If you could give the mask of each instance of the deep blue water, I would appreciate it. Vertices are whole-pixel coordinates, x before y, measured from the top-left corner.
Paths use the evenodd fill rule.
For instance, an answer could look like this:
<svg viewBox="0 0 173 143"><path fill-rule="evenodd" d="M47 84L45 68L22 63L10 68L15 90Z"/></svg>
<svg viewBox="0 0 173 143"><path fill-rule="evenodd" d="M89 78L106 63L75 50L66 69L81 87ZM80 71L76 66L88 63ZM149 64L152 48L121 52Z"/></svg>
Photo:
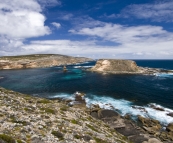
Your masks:
<svg viewBox="0 0 173 143"><path fill-rule="evenodd" d="M123 114L130 113L134 115L134 116L140 114L154 118L159 120L163 123L173 122L173 118L166 115L166 114L173 111L173 75L169 74L165 74L154 76L156 75L105 75L97 73L89 72L82 70L80 66L87 68L88 66L92 66L96 63L93 62L83 64L67 66L69 72L65 73L62 72L62 67L56 67L35 69L15 70L4 70L0 71L0 77L5 77L2 79L0 79L0 86L20 92L33 95L34 96L39 96L49 98L62 97L67 98L71 98L74 92L79 91L86 93L87 95L86 97L88 105L91 103L96 103L105 108L111 108L106 104L109 103L115 108L120 110L118 111ZM139 66L161 68L173 70L173 60L138 60L136 61ZM165 108L165 112L156 111L148 106L150 103L154 103L158 106ZM144 113L136 109L131 108L132 105L141 106L145 108L149 113Z"/></svg>

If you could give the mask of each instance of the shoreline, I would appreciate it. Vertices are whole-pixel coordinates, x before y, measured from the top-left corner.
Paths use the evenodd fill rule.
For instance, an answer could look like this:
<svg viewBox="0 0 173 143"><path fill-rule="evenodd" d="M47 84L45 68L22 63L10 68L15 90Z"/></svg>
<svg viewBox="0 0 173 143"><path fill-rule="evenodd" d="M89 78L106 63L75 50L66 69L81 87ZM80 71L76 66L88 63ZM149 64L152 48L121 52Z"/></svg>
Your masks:
<svg viewBox="0 0 173 143"><path fill-rule="evenodd" d="M132 120L129 115L123 116L125 117L120 116L120 114L112 110L103 109L98 105L94 105L94 104L89 108L86 107L85 97L84 93L83 95L75 96L75 101L77 104L72 105L74 106L69 106L69 103L73 100L64 100L54 99L50 100L43 98L34 97L29 95L26 95L12 91L4 89L5 88L0 88L1 102L3 101L3 104L1 106L0 112L7 112L11 114L14 114L14 116L18 116L18 121L14 120L14 122L18 122L19 124L12 123L14 129L14 125L21 126L23 123L25 128L25 122L27 122L29 128L31 123L28 124L28 116L31 116L34 108L36 109L37 114L35 118L40 115L45 114L43 113L48 112L44 115L51 115L47 113L49 112L55 116L60 116L54 113L58 112L56 113L63 111L62 115L69 110L68 114L66 114L66 118L71 118L72 111L78 111L74 113L77 114L77 112L81 112L82 114L76 118L75 121L79 122L79 117L83 120L81 123L85 122L83 121L84 116L89 116L86 118L91 118L92 124L93 126L96 122L104 122L105 126L106 126L111 129L112 129L119 134L113 137L121 136L121 141L126 142L132 141L135 143L141 141L141 143L145 141L154 140L152 139L159 141L159 140L158 136L154 137L144 130L147 128L142 128L136 125ZM3 123L3 127L7 127L7 122L1 120L1 123ZM20 106L20 104L25 105L21 108L16 106L16 103L17 101ZM54 110L60 106L61 104L60 111L56 110L56 112ZM12 119L11 118L10 116L6 118L8 122ZM15 107L16 112L11 112L13 107L14 109ZM67 109L62 109L61 111L62 106L66 106ZM27 119L22 116L21 113L25 115ZM2 134L2 128L0 128L0 134ZM55 143L54 137L49 134L54 141ZM54 103L57 107L53 109ZM141 121L143 120L147 120L141 117ZM126 135L125 136L122 140L122 135ZM42 139L36 136L37 138L41 140ZM42 112L43 107L44 108L44 112ZM47 140L44 136L43 139ZM26 110L22 110L23 107ZM154 120L148 120L150 121L156 121ZM93 128L90 125L89 128ZM9 122L8 129L10 126ZM44 142L47 143L52 143L50 142ZM11 102L6 102L6 100ZM93 119L90 117L92 115ZM10 105L10 108L7 107ZM167 142L162 142L165 143L169 143ZM14 102L15 104L11 104ZM33 136L30 138L34 138ZM162 143L161 141L158 143ZM99 125L104 124L102 123ZM32 127L35 128L33 125ZM93 130L96 131L96 129ZM20 103L19 101L20 98ZM22 119L23 121L20 120ZM31 128L29 129L32 130ZM105 128L104 131L105 133Z"/></svg>

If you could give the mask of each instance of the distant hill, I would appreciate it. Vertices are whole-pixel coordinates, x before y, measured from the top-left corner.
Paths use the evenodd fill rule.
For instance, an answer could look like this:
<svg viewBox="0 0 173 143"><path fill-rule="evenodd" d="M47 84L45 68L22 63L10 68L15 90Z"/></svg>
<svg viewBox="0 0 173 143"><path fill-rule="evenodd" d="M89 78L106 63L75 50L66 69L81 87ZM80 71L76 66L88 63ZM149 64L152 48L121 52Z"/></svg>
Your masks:
<svg viewBox="0 0 173 143"><path fill-rule="evenodd" d="M12 56L8 56L0 57L0 69L17 69L32 68L49 67L54 66L65 65L79 63L90 61L92 61L92 59L83 57L75 57L63 55L55 54L35 54L33 55L28 55Z"/></svg>

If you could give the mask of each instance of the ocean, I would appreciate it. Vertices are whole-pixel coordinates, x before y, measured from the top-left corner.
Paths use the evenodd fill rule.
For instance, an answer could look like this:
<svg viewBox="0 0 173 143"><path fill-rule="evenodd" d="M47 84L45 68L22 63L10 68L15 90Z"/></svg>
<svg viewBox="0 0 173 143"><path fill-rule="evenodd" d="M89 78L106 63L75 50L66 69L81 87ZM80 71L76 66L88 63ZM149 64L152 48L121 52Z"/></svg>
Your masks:
<svg viewBox="0 0 173 143"><path fill-rule="evenodd" d="M163 125L167 125L168 123L173 122L173 117L168 116L167 114L173 111L173 74L166 74L144 75L122 75L104 74L86 71L86 69L95 65L95 62L87 62L87 63L72 65L67 66L68 71L65 73L62 72L62 68L61 66L46 68L31 69L11 70L0 70L0 77L4 77L0 79L0 86L9 89L34 96L42 97L47 98L68 98L73 99L73 94L77 91L86 93L87 106L90 106L90 104L98 104L102 107L108 109L113 109L124 115L128 113L132 115L135 120L139 114L140 115L159 120ZM138 66L157 68L168 69L173 70L173 60L135 60ZM159 111L154 109L150 107L151 104L164 109L166 111ZM145 110L138 110L142 108Z"/></svg>

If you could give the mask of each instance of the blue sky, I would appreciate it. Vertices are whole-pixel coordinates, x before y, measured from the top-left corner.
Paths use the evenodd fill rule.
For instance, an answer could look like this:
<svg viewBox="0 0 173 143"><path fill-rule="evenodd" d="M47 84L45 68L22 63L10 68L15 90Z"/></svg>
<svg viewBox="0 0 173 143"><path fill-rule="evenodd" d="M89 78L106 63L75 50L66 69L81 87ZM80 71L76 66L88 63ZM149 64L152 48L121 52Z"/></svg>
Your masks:
<svg viewBox="0 0 173 143"><path fill-rule="evenodd" d="M46 53L57 54L61 54L75 56L82 56L94 58L105 58L128 59L172 59L173 55L173 0L118 0L91 0L93 1L85 0L4 0L0 0L0 56L11 55L40 54Z"/></svg>

